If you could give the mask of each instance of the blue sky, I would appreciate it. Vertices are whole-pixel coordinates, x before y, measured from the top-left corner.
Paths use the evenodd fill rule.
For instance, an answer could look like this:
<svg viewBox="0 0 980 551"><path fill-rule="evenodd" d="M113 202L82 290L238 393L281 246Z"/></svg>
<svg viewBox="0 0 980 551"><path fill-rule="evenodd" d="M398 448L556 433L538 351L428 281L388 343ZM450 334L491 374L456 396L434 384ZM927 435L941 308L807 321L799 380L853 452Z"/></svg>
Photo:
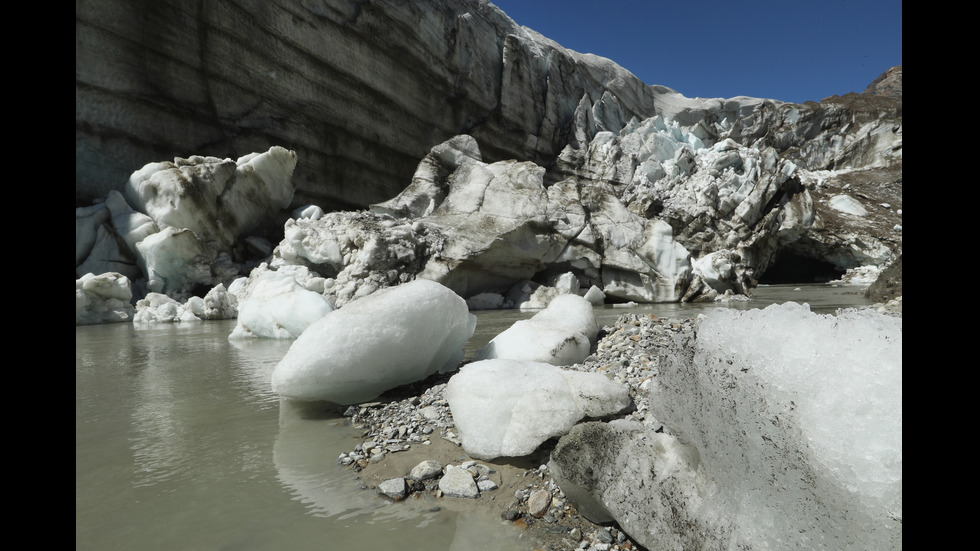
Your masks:
<svg viewBox="0 0 980 551"><path fill-rule="evenodd" d="M607 57L632 72L645 83L665 85L688 97L725 98L742 95L792 102L817 101L830 95L861 91L889 67L902 64L902 1L898 0L746 0L739 1L589 0L490 0L517 22L554 40L566 48Z"/></svg>

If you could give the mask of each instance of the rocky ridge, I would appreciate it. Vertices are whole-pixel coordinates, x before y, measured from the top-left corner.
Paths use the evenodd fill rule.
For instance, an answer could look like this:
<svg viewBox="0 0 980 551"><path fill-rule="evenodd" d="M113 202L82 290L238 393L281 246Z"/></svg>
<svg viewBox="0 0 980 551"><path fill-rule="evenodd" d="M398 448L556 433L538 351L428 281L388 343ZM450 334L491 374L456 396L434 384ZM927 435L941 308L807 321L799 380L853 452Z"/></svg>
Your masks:
<svg viewBox="0 0 980 551"><path fill-rule="evenodd" d="M902 66L900 65L889 69L869 84L867 88L863 91L864 94L881 96L902 99Z"/></svg>

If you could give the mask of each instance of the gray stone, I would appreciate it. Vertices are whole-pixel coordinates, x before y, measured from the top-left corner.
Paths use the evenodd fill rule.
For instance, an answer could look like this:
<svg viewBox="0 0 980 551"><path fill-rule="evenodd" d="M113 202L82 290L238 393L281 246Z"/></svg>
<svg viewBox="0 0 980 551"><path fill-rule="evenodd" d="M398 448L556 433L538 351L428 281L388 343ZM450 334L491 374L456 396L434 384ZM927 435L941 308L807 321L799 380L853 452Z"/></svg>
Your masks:
<svg viewBox="0 0 980 551"><path fill-rule="evenodd" d="M480 480L476 483L480 492L484 492L493 490L498 487L496 483L491 480Z"/></svg>
<svg viewBox="0 0 980 551"><path fill-rule="evenodd" d="M899 255L897 259L889 266L883 270L875 281L866 289L865 294L872 302L883 303L902 296L902 255Z"/></svg>
<svg viewBox="0 0 980 551"><path fill-rule="evenodd" d="M439 488L445 496L452 497L474 498L479 495L479 490L477 484L470 473L466 470L452 465L447 465L445 469L445 473L439 482Z"/></svg>
<svg viewBox="0 0 980 551"><path fill-rule="evenodd" d="M379 491L386 496L397 501L405 498L407 493L407 486L404 478L394 478L382 482L378 487Z"/></svg>
<svg viewBox="0 0 980 551"><path fill-rule="evenodd" d="M697 468L697 452L680 444L673 436L650 431L638 422L616 421L611 423L591 422L579 424L560 440L552 454L549 466L555 481L584 517L599 524L615 521L640 544L653 548L698 548L705 536L733 538L731 527L722 519L709 519L696 516L697 489L707 487Z"/></svg>
<svg viewBox="0 0 980 551"><path fill-rule="evenodd" d="M409 476L417 480L424 480L438 477L443 471L443 466L438 461L432 460L426 460L413 467L409 475Z"/></svg>

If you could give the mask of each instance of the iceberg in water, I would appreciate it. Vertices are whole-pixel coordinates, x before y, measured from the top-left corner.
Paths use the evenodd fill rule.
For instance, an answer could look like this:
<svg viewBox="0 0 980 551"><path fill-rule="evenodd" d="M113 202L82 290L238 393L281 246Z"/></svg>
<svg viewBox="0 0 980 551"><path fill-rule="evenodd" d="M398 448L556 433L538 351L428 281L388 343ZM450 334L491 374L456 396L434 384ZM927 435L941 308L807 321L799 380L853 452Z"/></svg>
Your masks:
<svg viewBox="0 0 980 551"><path fill-rule="evenodd" d="M272 377L273 390L283 398L296 401L324 401L345 405L374 399L386 390L422 379L437 372L455 369L463 357L464 347L476 328L476 317L468 311L465 301L450 289L433 281L422 279L379 290L330 312L310 325L296 340L274 370Z"/></svg>
<svg viewBox="0 0 980 551"><path fill-rule="evenodd" d="M291 274L265 270L256 270L255 282L248 296L244 298L239 306L236 326L229 338L263 337L288 339L297 337L314 322L334 310L333 306L324 295L307 289Z"/></svg>
<svg viewBox="0 0 980 551"><path fill-rule="evenodd" d="M554 297L546 308L529 319L518 321L495 337L475 354L474 360L499 359L512 359L546 363L554 365L571 365L582 362L589 354L598 334L598 325L591 302L578 295L564 294Z"/></svg>

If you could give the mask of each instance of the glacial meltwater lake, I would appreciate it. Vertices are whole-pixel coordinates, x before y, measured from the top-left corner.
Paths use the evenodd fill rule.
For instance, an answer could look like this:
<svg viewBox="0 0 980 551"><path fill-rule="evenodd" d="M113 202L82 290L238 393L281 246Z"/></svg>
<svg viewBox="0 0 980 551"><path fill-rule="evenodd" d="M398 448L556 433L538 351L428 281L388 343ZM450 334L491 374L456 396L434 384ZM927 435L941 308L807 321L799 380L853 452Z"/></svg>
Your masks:
<svg viewBox="0 0 980 551"><path fill-rule="evenodd" d="M193 550L352 550L359 549L483 551L532 548L532 543L506 522L447 506L433 512L431 503L388 501L360 487L353 471L338 465L337 456L352 449L362 437L343 417L312 419L280 418L280 403L270 384L271 372L293 342L268 339L228 341L235 320L157 325L138 328L129 323L76 327L76 550L188 551ZM596 309L600 325L611 325L620 314L629 312L688 319L707 309L726 307L746 309L791 301L810 304L813 312L833 314L839 308L867 305L863 286L816 284L759 286L750 302L605 306ZM467 356L515 321L533 316L534 311L500 310L479 312L476 332L468 347Z"/></svg>

